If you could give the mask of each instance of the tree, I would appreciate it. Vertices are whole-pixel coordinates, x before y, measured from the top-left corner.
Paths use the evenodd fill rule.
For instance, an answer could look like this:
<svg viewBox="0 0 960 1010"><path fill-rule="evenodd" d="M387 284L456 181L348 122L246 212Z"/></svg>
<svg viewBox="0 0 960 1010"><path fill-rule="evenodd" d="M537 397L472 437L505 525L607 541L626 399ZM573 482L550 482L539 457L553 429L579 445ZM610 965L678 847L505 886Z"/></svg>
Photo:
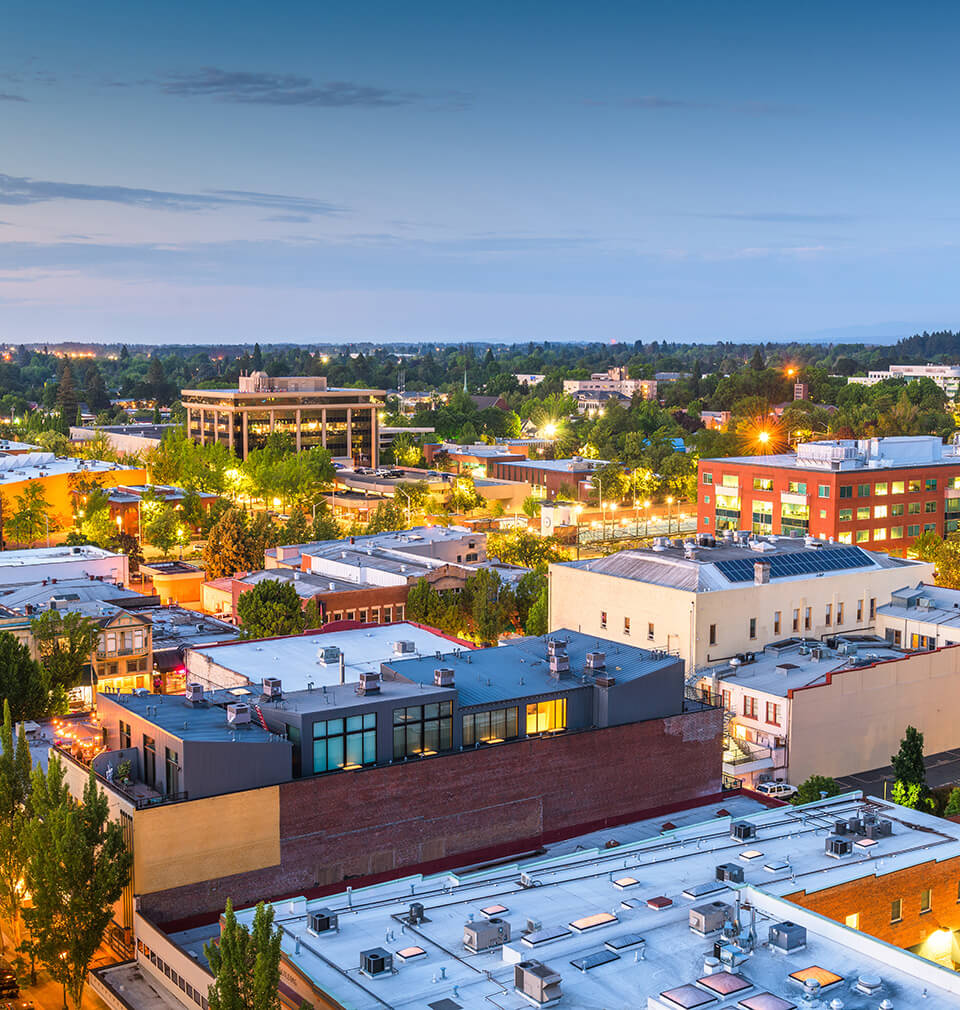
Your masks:
<svg viewBox="0 0 960 1010"><path fill-rule="evenodd" d="M342 535L340 524L328 509L318 510L312 525L311 536L314 541L325 541L339 539Z"/></svg>
<svg viewBox="0 0 960 1010"><path fill-rule="evenodd" d="M296 634L304 630L306 624L301 600L292 582L269 578L261 581L252 589L240 594L237 603L237 613L245 638L260 638Z"/></svg>
<svg viewBox="0 0 960 1010"><path fill-rule="evenodd" d="M0 634L0 696L8 702L14 721L39 720L56 710L60 710L64 700L62 692L57 692L52 698L49 680L44 670L31 656L28 648L22 644L11 634L4 632Z"/></svg>
<svg viewBox="0 0 960 1010"><path fill-rule="evenodd" d="M364 532L370 534L406 529L405 510L396 500L384 500L378 504L375 510L370 515Z"/></svg>
<svg viewBox="0 0 960 1010"><path fill-rule="evenodd" d="M891 790L891 798L895 804L912 809L925 809L932 812L935 807L934 799L924 795L924 787L919 783L909 783L898 779L894 784Z"/></svg>
<svg viewBox="0 0 960 1010"><path fill-rule="evenodd" d="M151 509L148 516L143 516L143 536L145 541L160 550L164 556L168 555L172 547L177 543L182 541L185 532L179 517L174 509L166 504L160 503L158 508Z"/></svg>
<svg viewBox="0 0 960 1010"><path fill-rule="evenodd" d="M96 414L109 409L110 405L110 398L98 366L95 362L91 362L86 369L84 393L89 410Z"/></svg>
<svg viewBox="0 0 960 1010"><path fill-rule="evenodd" d="M53 532L59 529L60 524L56 517L51 514L51 506L45 495L43 482L38 480L27 484L22 494L17 496L8 516L5 508L3 526L7 537L14 542L25 546L34 544L46 536L48 532Z"/></svg>
<svg viewBox="0 0 960 1010"><path fill-rule="evenodd" d="M914 726L907 726L904 737L901 741L899 752L891 758L891 762L895 778L907 785L920 785L922 793L926 791L926 772L923 755L924 736Z"/></svg>
<svg viewBox="0 0 960 1010"><path fill-rule="evenodd" d="M228 508L211 529L203 553L203 562L209 580L234 575L238 572L244 572L262 569L264 561L263 546L256 533L251 532L246 513L238 508Z"/></svg>
<svg viewBox="0 0 960 1010"><path fill-rule="evenodd" d="M3 722L0 728L0 913L11 925L15 943L20 940L20 911L23 899L23 876L25 865L24 831L26 819L26 806L29 797L32 760L22 724L14 747L13 728L10 707L5 699L3 709ZM0 953L3 953L3 934L0 930Z"/></svg>
<svg viewBox="0 0 960 1010"><path fill-rule="evenodd" d="M282 930L273 930L274 908L259 902L255 912L251 930L238 923L230 899L226 904L223 924L218 942L207 943L203 948L215 980L208 990L209 1010L279 1010L280 959Z"/></svg>
<svg viewBox="0 0 960 1010"><path fill-rule="evenodd" d="M52 608L31 620L31 633L36 644L39 660L52 688L62 687L67 692L81 683L83 673L89 665L98 634L97 626L92 619L76 612L69 611L63 612Z"/></svg>
<svg viewBox="0 0 960 1010"><path fill-rule="evenodd" d="M960 786L951 790L944 812L944 816L951 817L960 815Z"/></svg>
<svg viewBox="0 0 960 1010"><path fill-rule="evenodd" d="M421 456L421 450L410 433L402 432L395 436L389 450L392 454L394 462L399 466L414 467L419 463Z"/></svg>
<svg viewBox="0 0 960 1010"><path fill-rule="evenodd" d="M516 529L490 533L487 538L487 556L498 558L503 563L532 568L542 574L546 572L549 563L566 560L566 557L556 537L543 537L525 529Z"/></svg>
<svg viewBox="0 0 960 1010"><path fill-rule="evenodd" d="M109 819L108 800L91 770L80 804L73 799L65 785L61 761L53 756L45 774L39 765L32 774L32 801L34 814L25 831L26 863L25 884L31 895L31 905L21 913L31 932L31 949L52 977L70 995L76 1010L80 1010L87 972L112 918L114 904L120 897L129 879L132 856L125 844L122 824Z"/></svg>
<svg viewBox="0 0 960 1010"><path fill-rule="evenodd" d="M754 351L749 363L750 369L757 372L764 371L765 365L764 358L761 350L758 346Z"/></svg>
<svg viewBox="0 0 960 1010"><path fill-rule="evenodd" d="M525 497L522 503L522 510L524 514L531 518L535 518L539 516L543 502L543 499L530 495Z"/></svg>
<svg viewBox="0 0 960 1010"><path fill-rule="evenodd" d="M471 613L476 633L480 641L496 644L502 631L507 630L513 609L505 598L507 594L502 590L500 577L498 573L488 568L482 568L466 580L465 591L471 601Z"/></svg>
<svg viewBox="0 0 960 1010"><path fill-rule="evenodd" d="M548 629L548 588L545 583L539 595L529 608L524 626L525 634L532 636L541 636L547 633Z"/></svg>
<svg viewBox="0 0 960 1010"><path fill-rule="evenodd" d="M819 775L813 775L800 785L797 792L790 800L792 804L799 805L817 801L821 799L822 793L829 797L843 793L843 787L832 778Z"/></svg>
<svg viewBox="0 0 960 1010"><path fill-rule="evenodd" d="M297 507L292 510L280 534L279 541L283 544L289 545L307 543L311 537L310 521L304 510Z"/></svg>
<svg viewBox="0 0 960 1010"><path fill-rule="evenodd" d="M59 377L56 398L56 402L60 409L61 416L71 422L77 413L79 400L75 384L72 370L69 360L65 359Z"/></svg>

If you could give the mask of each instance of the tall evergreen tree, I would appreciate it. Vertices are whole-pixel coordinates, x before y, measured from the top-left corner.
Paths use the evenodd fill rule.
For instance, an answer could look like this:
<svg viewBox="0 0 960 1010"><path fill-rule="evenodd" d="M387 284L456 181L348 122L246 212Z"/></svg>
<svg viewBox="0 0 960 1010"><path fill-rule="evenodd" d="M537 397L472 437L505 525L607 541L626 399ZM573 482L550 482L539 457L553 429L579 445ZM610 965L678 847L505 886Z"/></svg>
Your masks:
<svg viewBox="0 0 960 1010"><path fill-rule="evenodd" d="M86 368L84 393L88 409L93 413L97 414L110 408L110 398L99 368L95 362L90 362Z"/></svg>
<svg viewBox="0 0 960 1010"><path fill-rule="evenodd" d="M15 943L20 940L20 911L24 897L23 879L26 855L24 836L29 798L32 761L22 723L15 745L10 707L5 699L3 709L3 722L0 728L0 914L10 924ZM0 952L3 952L3 934L0 930Z"/></svg>
<svg viewBox="0 0 960 1010"><path fill-rule="evenodd" d="M919 785L922 790L926 790L926 772L923 755L924 738L922 733L912 726L908 726L902 739L900 749L896 755L892 756L891 762L896 779L907 785Z"/></svg>
<svg viewBox="0 0 960 1010"><path fill-rule="evenodd" d="M0 635L0 696L8 702L14 722L42 719L62 702L62 693L58 692L56 699L51 699L50 682L40 665L31 656L28 648L9 633L3 631Z"/></svg>
<svg viewBox="0 0 960 1010"><path fill-rule="evenodd" d="M215 980L208 990L209 1010L279 1010L280 959L282 931L273 929L274 909L269 905L258 903L251 930L238 923L231 902L227 900L219 942L206 944L203 948Z"/></svg>
<svg viewBox="0 0 960 1010"><path fill-rule="evenodd" d="M79 399L74 379L72 367L69 361L65 358L59 377L56 402L60 409L61 416L65 419L67 424L71 423L77 414Z"/></svg>

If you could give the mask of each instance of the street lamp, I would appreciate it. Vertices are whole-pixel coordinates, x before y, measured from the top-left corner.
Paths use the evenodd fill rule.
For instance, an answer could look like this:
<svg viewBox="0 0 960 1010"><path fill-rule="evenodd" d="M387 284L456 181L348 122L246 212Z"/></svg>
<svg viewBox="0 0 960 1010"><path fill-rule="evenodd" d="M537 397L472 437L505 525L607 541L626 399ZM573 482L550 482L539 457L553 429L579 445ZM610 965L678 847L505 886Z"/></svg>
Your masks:
<svg viewBox="0 0 960 1010"><path fill-rule="evenodd" d="M610 505L611 515L611 539L614 539L616 534L615 523L615 515L617 508L617 503L611 501Z"/></svg>
<svg viewBox="0 0 960 1010"><path fill-rule="evenodd" d="M412 500L409 492L395 484L394 491L403 494L407 501L406 509L407 511L407 525L409 529L411 525L411 510Z"/></svg>
<svg viewBox="0 0 960 1010"><path fill-rule="evenodd" d="M668 496L666 500L668 507L667 515L668 523L667 535L669 536L671 532L672 526L671 511L674 500L672 496Z"/></svg>
<svg viewBox="0 0 960 1010"><path fill-rule="evenodd" d="M644 509L645 513L645 537L648 537L649 531L649 514L650 504L651 504L649 500L645 500L643 504Z"/></svg>

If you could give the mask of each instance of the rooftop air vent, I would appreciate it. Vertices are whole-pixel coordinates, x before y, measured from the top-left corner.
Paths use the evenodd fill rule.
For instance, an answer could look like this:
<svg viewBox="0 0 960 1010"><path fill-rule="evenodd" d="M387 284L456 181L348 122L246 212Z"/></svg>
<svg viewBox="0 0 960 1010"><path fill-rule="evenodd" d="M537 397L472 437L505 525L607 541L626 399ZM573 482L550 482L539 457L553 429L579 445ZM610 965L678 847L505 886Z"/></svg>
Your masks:
<svg viewBox="0 0 960 1010"><path fill-rule="evenodd" d="M328 645L317 647L317 663L324 666L338 663L340 658L340 648L336 646Z"/></svg>
<svg viewBox="0 0 960 1010"><path fill-rule="evenodd" d="M455 672L452 668L446 667L434 669L434 686L438 687L451 688L454 686L455 678Z"/></svg>
<svg viewBox="0 0 960 1010"><path fill-rule="evenodd" d="M309 913L308 920L308 932L315 935L325 932L334 931L338 931L338 916L327 907L323 907Z"/></svg>
<svg viewBox="0 0 960 1010"><path fill-rule="evenodd" d="M268 698L278 698L282 697L282 688L281 679L274 677L264 677L262 683L262 694Z"/></svg>
<svg viewBox="0 0 960 1010"><path fill-rule="evenodd" d="M392 954L380 946L366 950L360 952L360 969L363 974L369 977L375 977L392 972Z"/></svg>
<svg viewBox="0 0 960 1010"><path fill-rule="evenodd" d="M204 689L202 684L194 682L186 684L185 695L187 701L195 704L203 701L204 697Z"/></svg>
<svg viewBox="0 0 960 1010"><path fill-rule="evenodd" d="M498 917L492 917L472 922L467 922L464 926L463 945L467 950L476 953L493 949L502 945L511 939L510 923Z"/></svg>
<svg viewBox="0 0 960 1010"><path fill-rule="evenodd" d="M393 643L393 652L398 655L411 654L415 652L415 642L408 640L400 640Z"/></svg>
<svg viewBox="0 0 960 1010"><path fill-rule="evenodd" d="M249 724L251 720L251 714L249 705L242 703L231 703L226 706L227 721L231 725Z"/></svg>
<svg viewBox="0 0 960 1010"><path fill-rule="evenodd" d="M558 1002L562 995L560 986L561 976L544 964L535 960L525 960L514 965L514 988L526 1001L537 1007L551 1006Z"/></svg>
<svg viewBox="0 0 960 1010"><path fill-rule="evenodd" d="M701 936L706 936L719 931L723 928L724 923L728 918L732 918L732 910L730 905L721 901L715 901L694 907L689 910L689 927L691 931Z"/></svg>
<svg viewBox="0 0 960 1010"><path fill-rule="evenodd" d="M362 696L377 694L380 692L381 684L380 674L376 672L361 672L359 676L359 681L357 693Z"/></svg>
<svg viewBox="0 0 960 1010"><path fill-rule="evenodd" d="M775 949L785 953L800 950L806 946L807 938L806 928L790 921L783 921L769 926L769 945Z"/></svg>

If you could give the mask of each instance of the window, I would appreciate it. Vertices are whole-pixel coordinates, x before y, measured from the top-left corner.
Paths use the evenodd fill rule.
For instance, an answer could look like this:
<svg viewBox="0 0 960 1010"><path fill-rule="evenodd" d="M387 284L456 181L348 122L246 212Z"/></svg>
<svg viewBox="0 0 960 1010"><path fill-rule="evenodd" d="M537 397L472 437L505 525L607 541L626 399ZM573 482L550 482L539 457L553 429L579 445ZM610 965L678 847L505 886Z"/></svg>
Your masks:
<svg viewBox="0 0 960 1010"><path fill-rule="evenodd" d="M166 796L173 796L179 792L180 773L179 758L179 754L168 747L165 750Z"/></svg>
<svg viewBox="0 0 960 1010"><path fill-rule="evenodd" d="M559 698L526 705L526 729L527 735L538 733L558 731L566 728L566 698Z"/></svg>
<svg viewBox="0 0 960 1010"><path fill-rule="evenodd" d="M376 763L376 713L366 713L359 715L313 723L313 772L320 773L348 766L372 765ZM413 711L411 708L397 712Z"/></svg>
<svg viewBox="0 0 960 1010"><path fill-rule="evenodd" d="M891 506L890 514L894 517L903 516L904 514L904 503L896 503Z"/></svg>
<svg viewBox="0 0 960 1010"><path fill-rule="evenodd" d="M827 519L827 514L828 516L827 510L823 509L819 509L819 518L822 519Z"/></svg>
<svg viewBox="0 0 960 1010"><path fill-rule="evenodd" d="M749 637L751 640L756 639L757 635L757 621L756 617L751 617L749 620Z"/></svg>
<svg viewBox="0 0 960 1010"><path fill-rule="evenodd" d="M731 692L728 690L721 690L721 702L724 709L730 709L731 705ZM958 886L958 900L960 900L960 886Z"/></svg>
<svg viewBox="0 0 960 1010"><path fill-rule="evenodd" d="M857 496L861 498L868 497L870 496L870 484L859 484Z"/></svg>
<svg viewBox="0 0 960 1010"><path fill-rule="evenodd" d="M842 485L839 489L839 498L853 498L853 485Z"/></svg>
<svg viewBox="0 0 960 1010"><path fill-rule="evenodd" d="M744 695L743 702L743 716L750 718L757 719L757 701L756 697L748 696Z"/></svg>
<svg viewBox="0 0 960 1010"><path fill-rule="evenodd" d="M836 622L838 626L843 624L844 620L844 602L838 602L837 607L837 617Z"/></svg>
<svg viewBox="0 0 960 1010"><path fill-rule="evenodd" d="M924 487L925 491L937 491L937 480L934 478L929 478L925 480Z"/></svg>
<svg viewBox="0 0 960 1010"><path fill-rule="evenodd" d="M831 626L832 622L832 604L826 604L825 607L825 622L824 622L826 626Z"/></svg>
<svg viewBox="0 0 960 1010"><path fill-rule="evenodd" d="M106 636L106 651L108 655L115 655L117 648L117 635L114 633L108 633Z"/></svg>
<svg viewBox="0 0 960 1010"><path fill-rule="evenodd" d="M830 498L830 486L822 484L818 486L818 498Z"/></svg>
<svg viewBox="0 0 960 1010"><path fill-rule="evenodd" d="M704 471L702 474L702 483L706 485L713 485L713 476L712 472L708 472Z"/></svg>
<svg viewBox="0 0 960 1010"><path fill-rule="evenodd" d="M807 494L807 486L806 482L788 481L788 493Z"/></svg>
<svg viewBox="0 0 960 1010"><path fill-rule="evenodd" d="M921 506L919 502L908 502L908 514L919 514L921 510Z"/></svg>
<svg viewBox="0 0 960 1010"><path fill-rule="evenodd" d="M716 624L711 624L709 627L709 645L715 645L717 641Z"/></svg>
<svg viewBox="0 0 960 1010"><path fill-rule="evenodd" d="M856 530L856 543L865 543L869 541L869 530Z"/></svg>
<svg viewBox="0 0 960 1010"><path fill-rule="evenodd" d="M874 518L877 519L881 518L886 519L888 514L888 508L885 504L881 506L874 506Z"/></svg>
<svg viewBox="0 0 960 1010"><path fill-rule="evenodd" d="M845 925L855 930L859 930L860 917L859 913L853 913L845 917Z"/></svg>
<svg viewBox="0 0 960 1010"><path fill-rule="evenodd" d="M841 508L839 511L839 520L842 522L851 521L853 518L853 512L852 508Z"/></svg>
<svg viewBox="0 0 960 1010"><path fill-rule="evenodd" d="M794 609L793 611L792 630L795 632L799 631L799 626L800 614L799 609Z"/></svg>
<svg viewBox="0 0 960 1010"><path fill-rule="evenodd" d="M876 615L876 598L870 598L869 605L869 615L870 621L874 619Z"/></svg>
<svg viewBox="0 0 960 1010"><path fill-rule="evenodd" d="M920 898L920 914L924 914L932 910L932 890L928 888L921 891Z"/></svg>
<svg viewBox="0 0 960 1010"><path fill-rule="evenodd" d="M805 630L811 630L811 607L806 607L804 614L804 624Z"/></svg>
<svg viewBox="0 0 960 1010"><path fill-rule="evenodd" d="M452 702L445 702L395 709L393 715L393 728L394 732L393 751L394 759L447 750L452 747Z"/></svg>
<svg viewBox="0 0 960 1010"><path fill-rule="evenodd" d="M856 619L858 623L862 621L863 615L863 599L857 601L857 614Z"/></svg>
<svg viewBox="0 0 960 1010"><path fill-rule="evenodd" d="M866 520L870 519L871 515L871 511L869 506L864 507L858 507L856 513L856 518L859 520Z"/></svg>
<svg viewBox="0 0 960 1010"><path fill-rule="evenodd" d="M624 634L630 636L630 617L624 617Z"/></svg>
<svg viewBox="0 0 960 1010"><path fill-rule="evenodd" d="M920 525L909 525L907 528L907 533L908 537L915 537L919 536L920 532Z"/></svg>
<svg viewBox="0 0 960 1010"><path fill-rule="evenodd" d="M519 708L511 707L464 715L462 720L463 728L463 746L472 746L478 743L492 743L519 737Z"/></svg>
<svg viewBox="0 0 960 1010"><path fill-rule="evenodd" d="M773 626L774 634L780 634L781 628L781 612L777 610L774 614L774 619Z"/></svg>
<svg viewBox="0 0 960 1010"><path fill-rule="evenodd" d="M891 493L894 495L903 494L905 490L905 485L904 481L893 481L891 487Z"/></svg>
<svg viewBox="0 0 960 1010"><path fill-rule="evenodd" d="M937 512L937 503L935 500L931 500L924 503L924 513L933 513Z"/></svg>
<svg viewBox="0 0 960 1010"><path fill-rule="evenodd" d="M655 628L654 623L648 622L647 638L649 641L653 641L655 637Z"/></svg>
<svg viewBox="0 0 960 1010"><path fill-rule="evenodd" d="M756 490L769 491L773 490L773 478L753 478L753 489Z"/></svg>
<svg viewBox="0 0 960 1010"><path fill-rule="evenodd" d="M723 474L722 479L722 486L726 487L735 488L739 488L739 476L735 474Z"/></svg>
<svg viewBox="0 0 960 1010"><path fill-rule="evenodd" d="M890 537L895 540L902 539L904 534L904 526L893 526L890 530Z"/></svg>
<svg viewBox="0 0 960 1010"><path fill-rule="evenodd" d="M888 493L888 482L879 482L874 485L874 494L877 496L886 496Z"/></svg>
<svg viewBox="0 0 960 1010"><path fill-rule="evenodd" d="M122 720L119 720L118 724L119 736L119 743L120 749L127 749L131 748L131 729L130 725Z"/></svg>
<svg viewBox="0 0 960 1010"><path fill-rule="evenodd" d="M908 480L908 493L919 493L921 485L919 480Z"/></svg>
<svg viewBox="0 0 960 1010"><path fill-rule="evenodd" d="M710 504L710 500L711 500L709 495L704 495L703 498L704 504Z"/></svg>
<svg viewBox="0 0 960 1010"><path fill-rule="evenodd" d="M142 739L142 746L144 762L144 780L146 785L153 787L156 781L156 747L155 740L151 737L144 735Z"/></svg>
<svg viewBox="0 0 960 1010"><path fill-rule="evenodd" d="M902 899L898 898L893 900L891 903L890 923L896 923L902 921Z"/></svg>
<svg viewBox="0 0 960 1010"><path fill-rule="evenodd" d="M873 538L875 542L884 541L887 537L887 530L884 526L880 528L875 528L873 531Z"/></svg>
<svg viewBox="0 0 960 1010"><path fill-rule="evenodd" d="M766 724L780 726L780 713L781 705L768 701L766 704Z"/></svg>
<svg viewBox="0 0 960 1010"><path fill-rule="evenodd" d="M848 545L852 543L852 533L848 531L846 532L841 532L838 537L838 542L842 544L846 544Z"/></svg>
<svg viewBox="0 0 960 1010"><path fill-rule="evenodd" d="M924 532L936 532L936 526L932 523L928 523L923 525Z"/></svg>
<svg viewBox="0 0 960 1010"><path fill-rule="evenodd" d="M600 620L600 625L602 629L607 627L607 611L601 611Z"/></svg>

